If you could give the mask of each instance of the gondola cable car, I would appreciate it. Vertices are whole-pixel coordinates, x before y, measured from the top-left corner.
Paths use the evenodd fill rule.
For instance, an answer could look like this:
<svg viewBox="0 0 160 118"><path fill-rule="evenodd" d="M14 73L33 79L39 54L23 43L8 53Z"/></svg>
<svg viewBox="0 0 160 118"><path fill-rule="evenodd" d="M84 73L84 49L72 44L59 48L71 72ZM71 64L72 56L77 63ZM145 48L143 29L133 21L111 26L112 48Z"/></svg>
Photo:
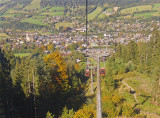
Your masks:
<svg viewBox="0 0 160 118"><path fill-rule="evenodd" d="M90 72L89 69L85 71L85 76L89 77L90 76Z"/></svg>
<svg viewBox="0 0 160 118"><path fill-rule="evenodd" d="M89 62L87 57L87 66L86 67L85 76L89 77L90 75L89 66Z"/></svg>
<svg viewBox="0 0 160 118"><path fill-rule="evenodd" d="M106 69L102 68L100 70L100 75L105 75L105 70Z"/></svg>
<svg viewBox="0 0 160 118"><path fill-rule="evenodd" d="M105 75L105 68L102 68L100 70L100 75ZM105 67L105 63L103 58L104 66Z"/></svg>

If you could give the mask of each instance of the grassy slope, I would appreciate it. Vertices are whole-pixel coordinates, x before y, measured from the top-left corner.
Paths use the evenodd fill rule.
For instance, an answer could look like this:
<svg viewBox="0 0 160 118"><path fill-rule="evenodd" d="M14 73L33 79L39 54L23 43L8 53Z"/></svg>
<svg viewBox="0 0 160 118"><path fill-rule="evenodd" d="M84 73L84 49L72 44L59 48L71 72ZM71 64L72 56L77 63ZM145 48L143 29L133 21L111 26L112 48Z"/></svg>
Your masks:
<svg viewBox="0 0 160 118"><path fill-rule="evenodd" d="M98 18L102 18L102 19L106 17L107 16L103 11L98 17ZM113 9L111 8L109 8L104 11L107 13L113 12Z"/></svg>
<svg viewBox="0 0 160 118"><path fill-rule="evenodd" d="M8 37L8 35L4 33L0 33L0 37Z"/></svg>
<svg viewBox="0 0 160 118"><path fill-rule="evenodd" d="M155 10L160 11L160 3L156 4L154 4L153 10Z"/></svg>
<svg viewBox="0 0 160 118"><path fill-rule="evenodd" d="M0 0L0 3L2 3L10 1L11 0Z"/></svg>
<svg viewBox="0 0 160 118"><path fill-rule="evenodd" d="M38 11L39 13L44 12L52 7L46 7L44 8L43 8Z"/></svg>
<svg viewBox="0 0 160 118"><path fill-rule="evenodd" d="M122 14L130 14L136 12L147 11L147 10L151 11L152 7L151 5L143 5L141 6L137 6L129 8L123 9L119 12Z"/></svg>
<svg viewBox="0 0 160 118"><path fill-rule="evenodd" d="M8 14L12 14L16 12L14 9L10 9L4 13Z"/></svg>
<svg viewBox="0 0 160 118"><path fill-rule="evenodd" d="M15 6L15 8L7 9L9 10L5 12L1 17L14 17L22 14L29 13L22 10L18 10L14 9L18 6Z"/></svg>
<svg viewBox="0 0 160 118"><path fill-rule="evenodd" d="M153 113L155 113L160 114L160 106L155 105L152 101L152 98L150 97L152 92L153 86L152 88L151 83L154 83L155 82L154 79L142 74L140 74L136 72L131 72L127 74L118 75L113 78L116 79L122 79L123 77L123 81L127 83L130 86L136 91L137 98L138 100L141 104L141 105L136 106L145 111L147 111ZM129 93L130 89L121 83L120 84L121 86L119 87L119 91L127 101L134 105L136 104L136 101L134 99L133 94L131 94Z"/></svg>
<svg viewBox="0 0 160 118"><path fill-rule="evenodd" d="M13 8L22 9L24 5L24 4L18 4L18 5Z"/></svg>
<svg viewBox="0 0 160 118"><path fill-rule="evenodd" d="M152 92L153 87L151 84L152 82L154 86L154 82L155 83L154 79L147 76L143 74L141 74L137 72L128 72L130 73L121 74L114 76L113 75L113 79L117 80L117 81L121 79L130 86L136 91L136 95L138 100L141 104L136 106L135 108L139 108L142 110L141 115L147 115L147 118L158 118L156 117L157 115L155 114L159 114L160 116L160 106L156 105L153 102L152 104L152 99L150 96ZM133 108L136 104L136 102L134 98L133 94L130 93L130 89L123 84L122 83L120 80L118 83L119 85L117 89L117 93L122 96L125 100L125 103L130 104ZM84 95L86 96L89 102L87 103L91 104L95 104L96 102L96 88L97 84L96 81L96 77L94 77L94 80L93 87L95 90L95 94L92 96L90 91L91 91L90 78L86 84ZM102 79L101 84L101 94L102 92L101 98L103 99L103 98L106 94L106 88L105 79L101 78ZM86 62L80 62L79 65L80 67L85 68L86 64ZM88 59L93 63L97 63L91 58ZM102 106L103 104L103 100L102 101ZM91 95L92 97L91 99Z"/></svg>
<svg viewBox="0 0 160 118"><path fill-rule="evenodd" d="M151 98L150 99L151 84L154 80L155 79L149 78L150 77L144 75L137 72L128 72L130 73L118 75L113 77L113 79L117 80L122 79L136 91L136 94L138 99L141 104L136 106L136 108L141 108L139 109L144 110L140 113L143 114L147 115L147 118L158 118L154 116L158 116L155 114L159 114L160 116L160 106L153 104ZM118 93L125 99L125 103L130 104L133 108L136 104L136 102L134 98L133 94L130 93L130 89L124 85L123 85L121 81L119 81L119 85L117 89L117 93ZM105 81L106 80L102 79L101 86L101 97L102 99L105 94L106 90L106 86ZM88 84L88 88L86 85L85 91L86 91L85 95L89 100L91 95L90 90L90 83L89 81ZM89 103L92 104L96 103L96 94L95 95L92 99L93 102ZM96 79L93 85L95 89L97 84L96 81ZM102 100L102 104L103 106L103 102ZM88 80L90 81L90 79ZM94 92L96 93L96 91Z"/></svg>
<svg viewBox="0 0 160 118"><path fill-rule="evenodd" d="M57 16L63 16L64 14L64 12L60 12L62 11L58 12L43 12L42 15Z"/></svg>
<svg viewBox="0 0 160 118"><path fill-rule="evenodd" d="M13 17L17 14L5 14L0 17Z"/></svg>
<svg viewBox="0 0 160 118"><path fill-rule="evenodd" d="M41 15L45 15L54 16L63 16L64 14L64 7L47 7L42 9L38 12L41 12Z"/></svg>
<svg viewBox="0 0 160 118"><path fill-rule="evenodd" d="M104 3L104 6L105 8L110 6L106 3L105 5Z"/></svg>
<svg viewBox="0 0 160 118"><path fill-rule="evenodd" d="M0 10L4 9L6 6L7 5L4 5L0 7Z"/></svg>
<svg viewBox="0 0 160 118"><path fill-rule="evenodd" d="M44 19L37 19L30 18L26 19L20 22L26 22L32 24L43 25L47 25L41 21Z"/></svg>
<svg viewBox="0 0 160 118"><path fill-rule="evenodd" d="M88 20L94 20L92 19L96 18L96 16L100 14L102 10L102 8L101 7L97 7L93 12L88 15Z"/></svg>
<svg viewBox="0 0 160 118"><path fill-rule="evenodd" d="M62 26L65 27L72 27L72 23L60 22L58 24L57 22L55 28L58 29L60 29L58 28Z"/></svg>
<svg viewBox="0 0 160 118"><path fill-rule="evenodd" d="M106 16L106 14L105 13L101 13L98 17L99 18L105 18Z"/></svg>
<svg viewBox="0 0 160 118"><path fill-rule="evenodd" d="M143 17L147 18L155 16L160 16L160 13L158 12L150 12L146 13L134 14L135 17Z"/></svg>
<svg viewBox="0 0 160 118"><path fill-rule="evenodd" d="M64 11L64 7L51 7L53 8L49 9L49 12L58 11Z"/></svg>
<svg viewBox="0 0 160 118"><path fill-rule="evenodd" d="M3 39L10 37L8 35L4 33L0 33L0 40Z"/></svg>
<svg viewBox="0 0 160 118"><path fill-rule="evenodd" d="M21 10L19 10L19 11L14 9L14 8L10 9L4 13L7 14L14 14L17 13L15 14L24 13L29 13Z"/></svg>
<svg viewBox="0 0 160 118"><path fill-rule="evenodd" d="M33 0L29 5L24 8L28 10L33 10L40 9L40 4L41 0Z"/></svg>
<svg viewBox="0 0 160 118"><path fill-rule="evenodd" d="M23 57L28 56L32 53L15 53L14 55L17 57Z"/></svg>
<svg viewBox="0 0 160 118"><path fill-rule="evenodd" d="M108 12L113 12L113 9L111 8L109 8L104 11Z"/></svg>

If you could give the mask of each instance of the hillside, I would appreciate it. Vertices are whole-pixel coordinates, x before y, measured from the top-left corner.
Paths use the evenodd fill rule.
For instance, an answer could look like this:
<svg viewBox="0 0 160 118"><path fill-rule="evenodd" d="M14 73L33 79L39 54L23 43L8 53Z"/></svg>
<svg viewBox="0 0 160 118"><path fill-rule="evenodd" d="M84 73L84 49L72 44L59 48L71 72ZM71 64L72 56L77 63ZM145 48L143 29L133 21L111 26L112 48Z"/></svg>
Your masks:
<svg viewBox="0 0 160 118"><path fill-rule="evenodd" d="M0 50L0 64L1 62L0 71L0 84L6 86L0 86L0 89L4 95L0 101L0 108L7 113L1 112L0 116L12 116L8 113L12 113L16 117L20 117L27 118L40 116L45 117L66 118L67 116L73 118L96 118L96 105L97 83L96 68L92 69L95 76L93 76L93 89L94 93L91 93L91 80L89 76L85 76L85 72L89 64L85 61L88 60L95 68L97 63L92 57L86 57L83 53L73 50L77 43L73 43L68 50L72 50L72 54L64 55L60 54L52 44L47 45L47 50L54 50L48 54L44 54L45 46L43 48L38 46L29 53L18 53L13 55L13 53L6 49L5 52ZM145 117L156 118L160 117L160 90L160 63L159 65L160 40L159 33L155 30L152 40L146 43L137 43L133 41L126 45L117 45L116 52L103 60L100 60L100 67L104 69L106 74L100 76L101 80L101 92L102 112L103 118L112 117L134 117L143 118ZM138 58L142 55L147 55L147 58ZM14 102L4 102L7 98ZM81 62L75 62L76 58L82 60ZM3 82L6 78L10 80L5 83ZM4 108L2 105L9 106ZM151 47L155 46L155 50ZM7 69L6 65L10 65ZM5 36L5 33L0 35ZM8 95L6 94L6 87ZM6 109L9 107L8 112ZM154 53L154 56L150 55ZM11 98L10 95L14 95ZM148 60L146 64L146 59Z"/></svg>
<svg viewBox="0 0 160 118"><path fill-rule="evenodd" d="M0 118L90 118L96 118L97 101L101 99L102 105L102 114L103 118L160 118L160 0L88 0L88 5L86 10L86 0L0 0ZM98 76L99 72L101 80L97 81ZM101 92L97 91L101 87ZM93 81L93 87L91 84Z"/></svg>
<svg viewBox="0 0 160 118"><path fill-rule="evenodd" d="M1 0L0 3L0 26L3 27L7 26L9 28L18 29L22 29L22 27L18 27L23 25L23 29L27 27L32 29L34 28L38 28L45 27L46 29L54 27L55 24L56 28L57 29L58 29L56 23L61 22L72 23L73 19L77 19L81 21L85 21L85 2L82 4L81 2L77 3L72 3L68 5L69 1L64 0L60 3L55 1L39 0L31 0L27 2L26 1L26 0L19 1L9 0ZM147 1L144 1L143 4L139 5L133 4L131 5L121 6L119 2L115 4L112 4L117 0L113 0L112 3L106 0L107 1L100 1L95 5L93 5L97 2L93 0L89 2L88 11L88 20L91 21L100 20L98 19L104 20L109 18L109 21L115 19L132 19L139 18L137 19L143 18L144 20L156 17L159 17L160 15L159 9L160 3L154 3L152 0L152 3L147 3ZM131 2L126 0L122 2ZM69 27L72 25L64 25ZM137 2L141 2L143 1L139 1ZM103 4L100 3L102 2ZM16 25L11 25L14 24Z"/></svg>
<svg viewBox="0 0 160 118"><path fill-rule="evenodd" d="M156 105L153 101L152 94L154 83L154 79L134 71L135 72L131 72L124 74L120 74L113 77L113 79L110 79L106 77L101 77L101 91L102 97L101 95L102 103L102 112L107 113L107 116L112 117L114 117L118 115L121 116L143 117L147 117L156 118L160 117L160 106ZM93 111L96 110L94 107L96 107L96 95L97 81L95 76L94 79L93 85L94 93L93 95L91 92L91 86L90 81L89 79L85 90L84 91L84 95L86 96L87 100L87 106L92 106L94 108L91 108ZM75 114L81 114L79 113L86 109L82 107L82 109L76 112ZM125 106L127 110L122 113L118 111L120 109L125 110ZM135 95L131 92L135 92ZM134 96L136 96L136 100L135 98ZM131 87L132 89L129 88Z"/></svg>
<svg viewBox="0 0 160 118"><path fill-rule="evenodd" d="M41 8L41 5L40 7L41 0L33 0L30 4L25 7L24 9L29 10L37 10Z"/></svg>

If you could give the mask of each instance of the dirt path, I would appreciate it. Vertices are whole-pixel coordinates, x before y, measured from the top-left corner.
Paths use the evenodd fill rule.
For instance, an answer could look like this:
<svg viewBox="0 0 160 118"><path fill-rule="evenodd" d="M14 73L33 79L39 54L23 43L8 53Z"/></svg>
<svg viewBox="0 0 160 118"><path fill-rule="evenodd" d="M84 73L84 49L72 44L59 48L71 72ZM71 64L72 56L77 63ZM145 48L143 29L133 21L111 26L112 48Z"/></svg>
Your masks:
<svg viewBox="0 0 160 118"><path fill-rule="evenodd" d="M133 88L123 81L122 82L122 83L132 90L134 97L137 103L139 104L139 102L136 96L136 92Z"/></svg>
<svg viewBox="0 0 160 118"><path fill-rule="evenodd" d="M146 111L144 111L140 109L140 112L148 116L146 117L149 118L160 118L160 116L158 114ZM139 100L138 102L135 92L136 94L136 92L133 88L123 81L122 82L122 83L132 90L134 97L137 103L139 104Z"/></svg>

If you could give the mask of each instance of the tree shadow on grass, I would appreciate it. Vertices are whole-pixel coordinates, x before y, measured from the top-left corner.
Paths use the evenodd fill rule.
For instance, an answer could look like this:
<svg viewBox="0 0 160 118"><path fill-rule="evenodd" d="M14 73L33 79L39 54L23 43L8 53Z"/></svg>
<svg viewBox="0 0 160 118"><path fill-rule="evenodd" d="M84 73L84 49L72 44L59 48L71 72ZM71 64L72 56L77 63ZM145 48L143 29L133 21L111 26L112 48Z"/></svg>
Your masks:
<svg viewBox="0 0 160 118"><path fill-rule="evenodd" d="M151 99L151 96L143 95L141 93L141 96L146 98L141 104L143 105L150 97Z"/></svg>

